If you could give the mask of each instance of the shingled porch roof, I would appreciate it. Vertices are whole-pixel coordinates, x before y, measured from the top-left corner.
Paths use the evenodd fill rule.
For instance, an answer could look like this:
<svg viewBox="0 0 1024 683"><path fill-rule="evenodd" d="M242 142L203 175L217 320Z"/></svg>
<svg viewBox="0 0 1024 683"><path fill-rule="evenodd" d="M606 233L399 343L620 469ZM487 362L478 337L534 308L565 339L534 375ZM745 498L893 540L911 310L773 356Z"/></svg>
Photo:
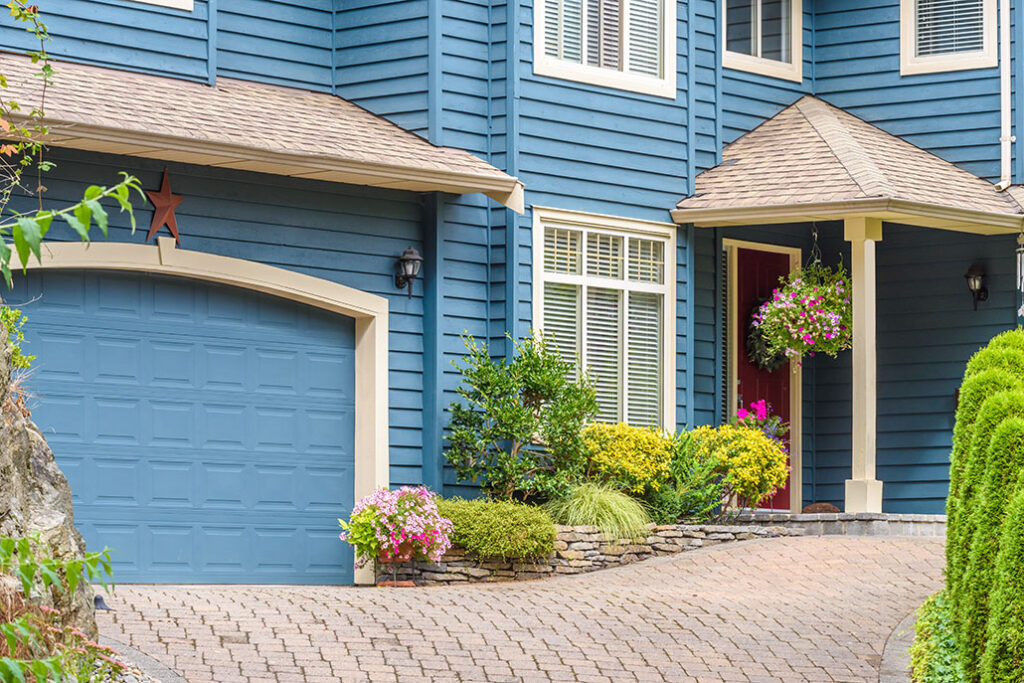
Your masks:
<svg viewBox="0 0 1024 683"><path fill-rule="evenodd" d="M415 191L442 191L460 194L480 192L522 213L524 189L519 181L464 150L436 146L390 122L332 94L223 78L214 86L184 80L64 62L55 63L54 84L46 90L45 110L49 145L346 183ZM43 81L34 75L39 68L22 55L0 54L0 70L9 80L5 95L27 107L37 105Z"/></svg>
<svg viewBox="0 0 1024 683"><path fill-rule="evenodd" d="M709 226L833 220L857 216L984 234L1017 233L1024 224L1024 188L1012 187L1002 193L991 183L815 97L806 96L724 148L722 163L696 177L696 193L680 201L672 214L675 222Z"/></svg>

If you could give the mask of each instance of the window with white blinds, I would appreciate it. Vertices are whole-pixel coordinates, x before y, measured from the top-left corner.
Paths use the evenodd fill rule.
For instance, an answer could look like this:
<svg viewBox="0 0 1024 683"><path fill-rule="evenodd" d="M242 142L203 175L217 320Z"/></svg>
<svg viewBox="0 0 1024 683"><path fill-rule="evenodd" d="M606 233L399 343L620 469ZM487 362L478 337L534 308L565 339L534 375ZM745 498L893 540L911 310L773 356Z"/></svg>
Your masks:
<svg viewBox="0 0 1024 683"><path fill-rule="evenodd" d="M535 73L670 97L675 98L675 2L671 0L535 0Z"/></svg>
<svg viewBox="0 0 1024 683"><path fill-rule="evenodd" d="M802 81L802 0L721 0L723 21L723 65L728 68L739 69L790 80Z"/></svg>
<svg viewBox="0 0 1024 683"><path fill-rule="evenodd" d="M662 426L666 412L666 370L665 365L666 325L672 289L669 240L665 236L618 232L598 227L566 226L543 222L539 227L543 268L538 270L537 328L575 368L585 368L595 384L599 409L596 419L605 422L624 422L644 426Z"/></svg>
<svg viewBox="0 0 1024 683"><path fill-rule="evenodd" d="M996 8L994 0L901 0L901 73L906 74L923 73L991 67L996 66Z"/></svg>

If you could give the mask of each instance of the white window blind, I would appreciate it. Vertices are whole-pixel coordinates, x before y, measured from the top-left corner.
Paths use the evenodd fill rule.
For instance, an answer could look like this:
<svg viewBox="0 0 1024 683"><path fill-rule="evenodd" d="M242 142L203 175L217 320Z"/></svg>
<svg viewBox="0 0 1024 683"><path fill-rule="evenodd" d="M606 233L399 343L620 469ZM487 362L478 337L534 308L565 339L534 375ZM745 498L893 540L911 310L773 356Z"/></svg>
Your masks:
<svg viewBox="0 0 1024 683"><path fill-rule="evenodd" d="M922 56L954 54L968 52L979 52L985 49L984 0L916 0L916 55Z"/></svg>
<svg viewBox="0 0 1024 683"><path fill-rule="evenodd" d="M640 426L661 426L664 413L664 375L663 358L666 305L672 284L666 276L666 240L617 234L607 230L545 226L543 236L542 310L539 328L565 359L578 368L585 367L595 384L599 409L596 419L605 422L625 421Z"/></svg>
<svg viewBox="0 0 1024 683"><path fill-rule="evenodd" d="M544 2L544 52L547 56L566 61L602 68L663 78L664 4L667 0L538 0Z"/></svg>

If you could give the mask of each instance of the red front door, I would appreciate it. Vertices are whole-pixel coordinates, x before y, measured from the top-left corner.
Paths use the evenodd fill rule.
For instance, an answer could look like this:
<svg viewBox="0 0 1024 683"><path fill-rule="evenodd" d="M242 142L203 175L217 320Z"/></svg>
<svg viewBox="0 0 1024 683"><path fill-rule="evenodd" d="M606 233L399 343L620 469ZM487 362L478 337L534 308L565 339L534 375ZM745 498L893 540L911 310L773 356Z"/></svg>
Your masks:
<svg viewBox="0 0 1024 683"><path fill-rule="evenodd" d="M742 248L738 248L736 263L736 309L732 313L736 318L735 352L737 358L736 391L737 405L733 408L746 407L753 402L763 399L771 406L772 412L789 424L791 420L790 409L791 371L788 363L774 371L761 370L751 359L747 352L746 341L750 328L751 317L759 305L770 296L773 289L778 286L779 278L788 274L790 269L790 258L788 254ZM760 507L788 511L790 507L790 497L788 485L762 503Z"/></svg>

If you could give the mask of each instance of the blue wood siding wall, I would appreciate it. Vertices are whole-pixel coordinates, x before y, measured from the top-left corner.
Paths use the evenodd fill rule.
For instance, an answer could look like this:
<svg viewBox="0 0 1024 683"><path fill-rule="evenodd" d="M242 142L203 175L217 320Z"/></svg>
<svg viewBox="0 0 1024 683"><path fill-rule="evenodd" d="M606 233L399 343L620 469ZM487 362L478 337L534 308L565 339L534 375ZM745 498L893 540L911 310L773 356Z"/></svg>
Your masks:
<svg viewBox="0 0 1024 683"><path fill-rule="evenodd" d="M390 309L389 376L391 482L396 485L421 483L423 380L423 282L416 280L411 300L394 286L394 263L409 244L422 251L423 208L420 197L412 193L288 178L284 177L58 149L50 156L58 163L48 180L48 201L56 205L80 198L86 183L114 183L119 169L137 174L146 189L158 189L163 168L168 168L174 193L186 196L177 213L183 248L256 261L308 274L389 298ZM124 215L113 213L110 240L143 243L152 213L142 206L137 213L140 229L131 235ZM72 240L76 235L64 224L54 226L47 238Z"/></svg>
<svg viewBox="0 0 1024 683"><path fill-rule="evenodd" d="M952 162L979 176L997 180L999 175L999 68L900 76L899 0L817 0L815 18L815 87L817 94L839 107Z"/></svg>

